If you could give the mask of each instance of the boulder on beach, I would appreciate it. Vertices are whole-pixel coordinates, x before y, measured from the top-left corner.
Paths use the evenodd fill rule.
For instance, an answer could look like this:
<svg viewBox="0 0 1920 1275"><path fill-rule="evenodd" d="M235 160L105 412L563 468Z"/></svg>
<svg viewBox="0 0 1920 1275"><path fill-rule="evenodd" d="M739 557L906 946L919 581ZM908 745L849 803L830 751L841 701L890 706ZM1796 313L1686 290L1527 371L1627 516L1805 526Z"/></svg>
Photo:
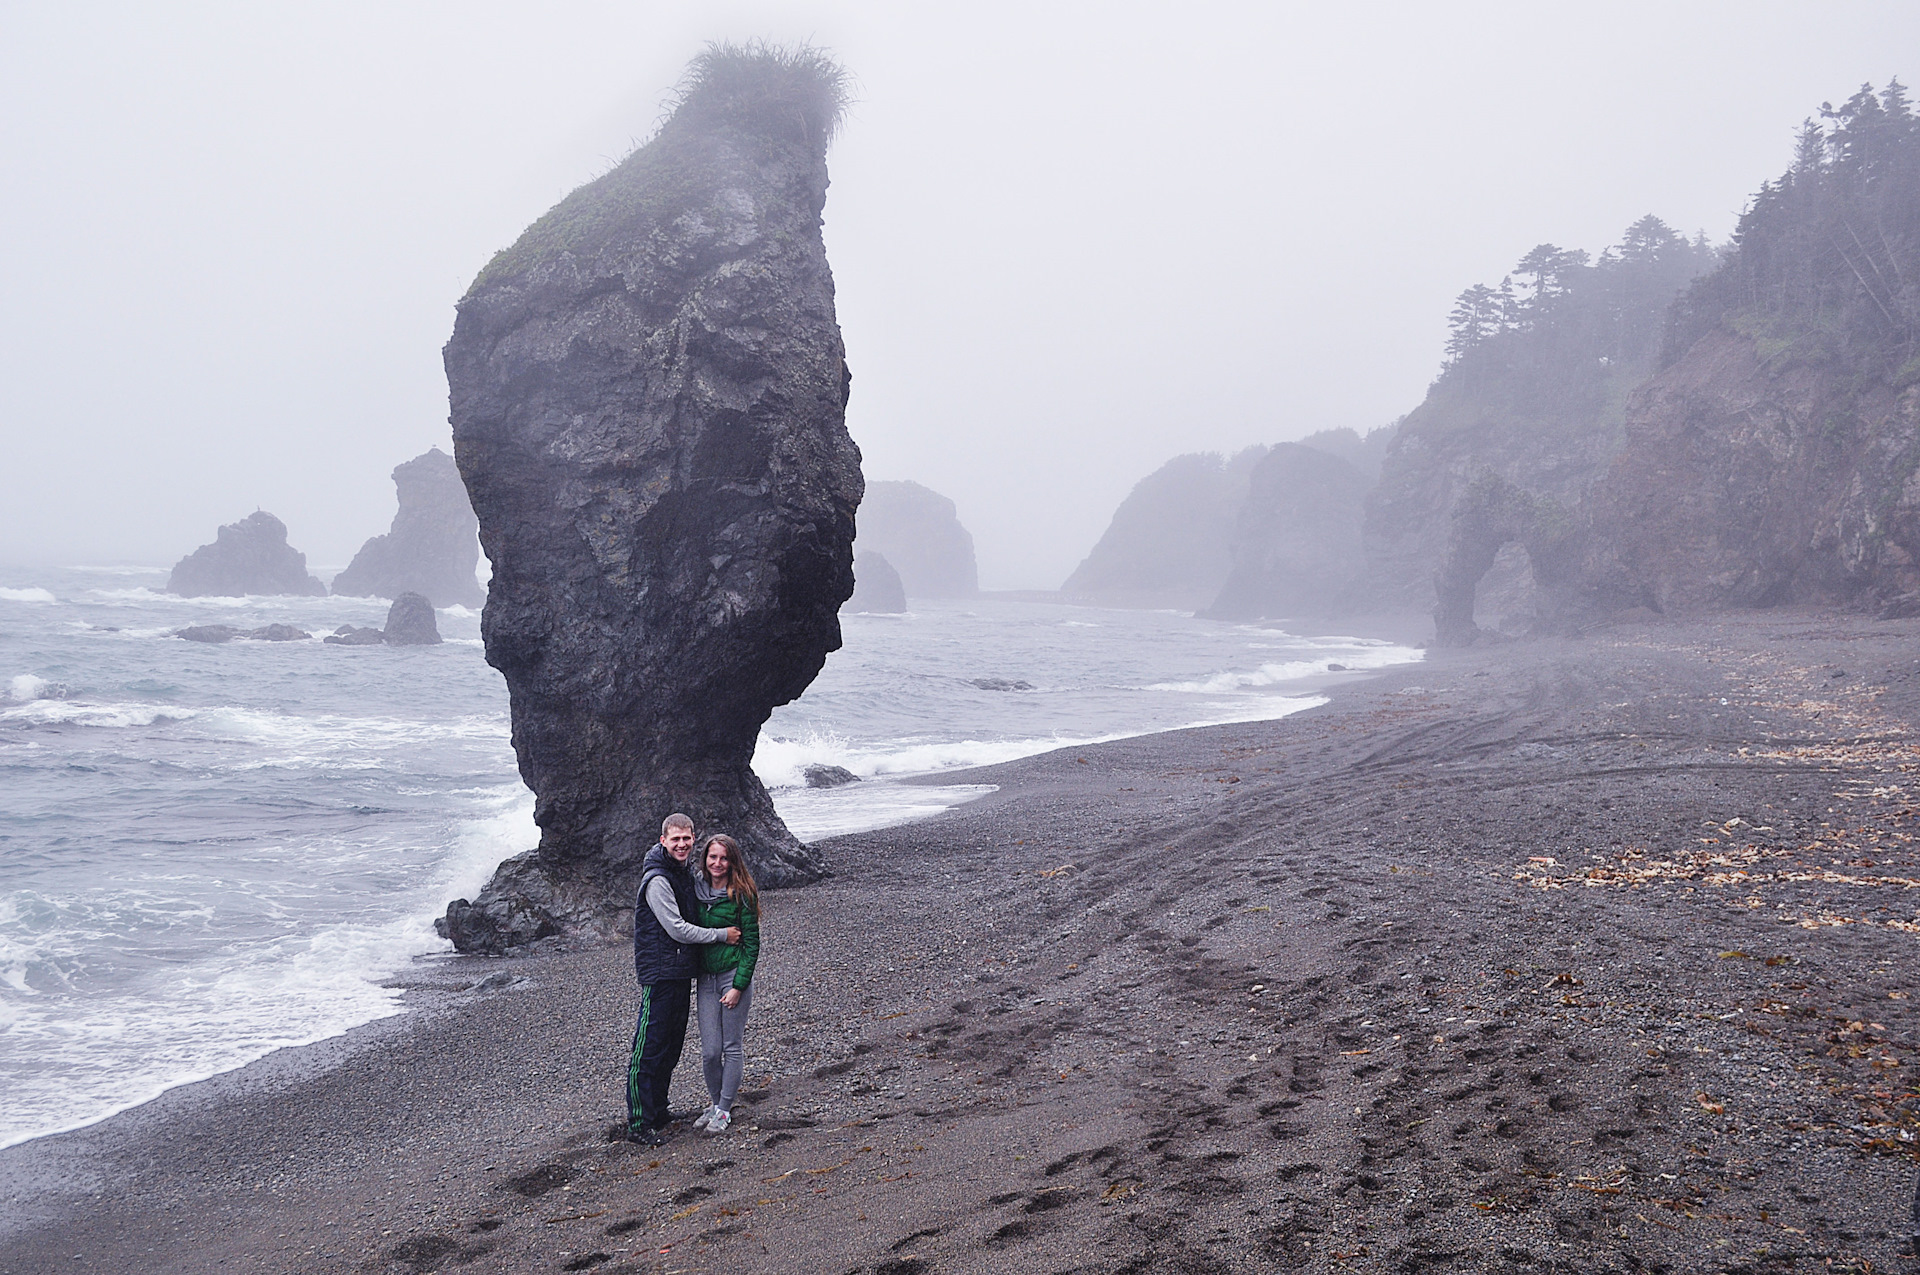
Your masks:
<svg viewBox="0 0 1920 1275"><path fill-rule="evenodd" d="M179 596L326 595L326 586L307 572L305 555L289 546L287 528L278 518L264 511L257 511L238 522L219 527L215 542L202 546L176 563L165 590Z"/></svg>
<svg viewBox="0 0 1920 1275"><path fill-rule="evenodd" d="M858 513L858 545L861 555L883 555L900 576L906 598L969 597L979 592L973 538L960 521L954 501L914 481L876 481L869 483Z"/></svg>
<svg viewBox="0 0 1920 1275"><path fill-rule="evenodd" d="M834 788L860 782L860 777L851 771L835 765L820 763L815 763L804 766L802 774L808 788Z"/></svg>
<svg viewBox="0 0 1920 1275"><path fill-rule="evenodd" d="M487 658L509 686L513 741L522 777L535 794L539 847L504 863L476 899L452 902L439 926L461 951L500 952L548 937L603 943L627 933L642 860L670 811L737 835L762 885L800 883L822 875L820 860L785 827L749 762L772 708L798 698L841 642L837 611L854 590L851 547L862 486L858 452L843 423L850 382L820 227L827 189L826 147L845 108L846 73L817 50L715 46L694 62L675 109L648 144L553 208L483 270L463 299L445 352L456 454L493 570L483 633Z"/></svg>
<svg viewBox="0 0 1920 1275"><path fill-rule="evenodd" d="M885 557L876 552L860 551L854 557L855 591L841 609L846 612L882 614L898 614L907 611L907 599L901 577Z"/></svg>
<svg viewBox="0 0 1920 1275"><path fill-rule="evenodd" d="M433 604L424 596L416 592L406 592L395 599L389 611L384 631L384 640L391 645L427 645L443 642L437 628Z"/></svg>
<svg viewBox="0 0 1920 1275"><path fill-rule="evenodd" d="M439 606L481 606L486 596L475 575L479 554L477 523L454 458L436 447L392 470L399 506L388 532L368 539L347 568L332 580L332 594L394 598L409 592L422 594Z"/></svg>

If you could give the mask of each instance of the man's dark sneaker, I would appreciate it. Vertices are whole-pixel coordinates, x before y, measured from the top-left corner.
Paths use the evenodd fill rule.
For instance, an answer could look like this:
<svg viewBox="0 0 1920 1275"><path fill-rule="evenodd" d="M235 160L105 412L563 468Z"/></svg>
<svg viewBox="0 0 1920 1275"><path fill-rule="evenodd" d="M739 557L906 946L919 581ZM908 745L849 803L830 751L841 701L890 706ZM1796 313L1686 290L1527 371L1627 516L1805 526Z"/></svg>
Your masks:
<svg viewBox="0 0 1920 1275"><path fill-rule="evenodd" d="M638 1144L654 1147L664 1145L667 1140L659 1131L651 1129L630 1129L626 1135L626 1141Z"/></svg>

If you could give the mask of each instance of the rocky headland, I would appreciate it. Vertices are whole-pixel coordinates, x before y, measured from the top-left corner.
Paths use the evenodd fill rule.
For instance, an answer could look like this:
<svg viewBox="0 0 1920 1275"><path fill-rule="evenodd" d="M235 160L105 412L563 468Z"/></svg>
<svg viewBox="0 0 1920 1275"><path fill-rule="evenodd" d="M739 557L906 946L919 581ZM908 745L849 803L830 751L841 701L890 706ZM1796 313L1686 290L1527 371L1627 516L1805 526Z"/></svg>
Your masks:
<svg viewBox="0 0 1920 1275"><path fill-rule="evenodd" d="M199 547L173 566L165 591L186 597L266 595L325 596L328 587L307 572L305 555L289 546L287 527L271 513L257 511L238 522L219 527L215 542Z"/></svg>
<svg viewBox="0 0 1920 1275"><path fill-rule="evenodd" d="M1246 496L1236 516L1230 543L1230 569L1213 602L1202 614L1215 619L1245 619L1323 614L1356 606L1355 586L1365 568L1359 540L1368 483L1357 467L1340 457L1302 443L1282 443L1269 448L1252 469Z"/></svg>
<svg viewBox="0 0 1920 1275"><path fill-rule="evenodd" d="M673 113L647 145L552 209L486 267L463 299L446 353L456 457L494 570L482 628L488 660L507 680L518 767L536 797L539 848L503 864L478 898L451 903L441 927L461 950L497 952L554 936L601 942L626 932L641 859L668 811L685 810L701 828L737 834L762 884L802 883L819 875L818 859L787 830L749 764L760 728L774 707L798 697L841 641L837 612L854 588L851 548L863 479L843 418L849 379L820 228L827 187L826 149L844 110L845 74L820 52L716 47L694 62Z"/></svg>
<svg viewBox="0 0 1920 1275"><path fill-rule="evenodd" d="M869 482L858 514L858 546L861 554L874 553L882 556L898 574L907 598L971 597L979 591L973 538L959 519L954 501L916 482L894 480Z"/></svg>
<svg viewBox="0 0 1920 1275"><path fill-rule="evenodd" d="M1066 597L1102 605L1202 609L1213 602L1231 570L1234 522L1249 490L1250 476L1266 449L1255 447L1226 458L1212 452L1177 456L1138 482L1117 509L1105 533L1060 588Z"/></svg>
<svg viewBox="0 0 1920 1275"><path fill-rule="evenodd" d="M392 473L399 506L388 532L368 539L347 568L331 581L331 592L337 595L395 598L407 593L422 594L438 606L481 607L486 597L476 577L479 553L476 520L454 458L436 447L396 467Z"/></svg>

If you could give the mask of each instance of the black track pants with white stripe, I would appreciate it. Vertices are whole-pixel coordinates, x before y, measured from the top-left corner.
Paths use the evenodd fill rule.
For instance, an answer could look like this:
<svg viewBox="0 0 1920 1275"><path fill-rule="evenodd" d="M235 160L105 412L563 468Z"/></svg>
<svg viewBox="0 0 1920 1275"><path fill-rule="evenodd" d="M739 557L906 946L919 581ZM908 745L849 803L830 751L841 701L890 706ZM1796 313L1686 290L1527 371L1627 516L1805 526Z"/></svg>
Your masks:
<svg viewBox="0 0 1920 1275"><path fill-rule="evenodd" d="M639 1013L632 1047L627 1082L628 1130L634 1133L661 1128L669 1122L668 1094L672 1073L682 1053L689 1014L691 981L679 979L641 985Z"/></svg>

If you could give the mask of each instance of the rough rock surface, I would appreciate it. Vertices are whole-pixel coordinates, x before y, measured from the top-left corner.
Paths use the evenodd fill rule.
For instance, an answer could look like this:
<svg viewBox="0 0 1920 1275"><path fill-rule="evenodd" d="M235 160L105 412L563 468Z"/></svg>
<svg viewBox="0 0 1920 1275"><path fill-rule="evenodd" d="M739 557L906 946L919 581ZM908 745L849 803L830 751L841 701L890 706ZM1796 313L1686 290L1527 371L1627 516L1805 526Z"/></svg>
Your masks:
<svg viewBox="0 0 1920 1275"><path fill-rule="evenodd" d="M1103 536L1060 588L1064 594L1104 605L1201 608L1213 603L1231 570L1234 521L1247 492L1251 472L1266 450L1255 446L1226 459L1210 452L1177 456L1139 482L1119 506Z"/></svg>
<svg viewBox="0 0 1920 1275"><path fill-rule="evenodd" d="M461 605L478 608L486 597L475 576L479 553L476 520L454 459L436 447L392 470L399 506L388 533L370 538L331 585L332 594L396 598L407 591L422 594L439 606Z"/></svg>
<svg viewBox="0 0 1920 1275"><path fill-rule="evenodd" d="M973 537L960 522L954 501L918 483L909 481L875 481L868 484L858 517L858 544L861 554L880 553L899 572L907 598L970 597L979 591Z"/></svg>
<svg viewBox="0 0 1920 1275"><path fill-rule="evenodd" d="M539 847L504 863L475 901L455 900L441 925L462 951L501 951L553 935L590 943L625 933L642 858L668 812L686 811L702 829L736 834L762 884L800 883L820 875L817 859L786 828L748 762L772 708L798 697L841 641L837 612L854 588L851 545L862 486L858 451L844 427L848 375L820 227L828 180L824 153L844 102L844 73L818 53L717 48L697 61L678 106L649 144L551 210L483 271L462 302L446 354L456 454L494 571L482 627L488 659L507 679L518 766L536 796Z"/></svg>
<svg viewBox="0 0 1920 1275"><path fill-rule="evenodd" d="M1837 357L1766 357L1751 338L1720 328L1700 338L1683 357L1637 392L1628 410L1626 448L1591 498L1591 520L1609 552L1587 564L1590 588L1635 594L1663 613L1811 602L1883 605L1920 589L1920 387L1897 387L1892 376L1869 374Z"/></svg>
<svg viewBox="0 0 1920 1275"><path fill-rule="evenodd" d="M1205 616L1234 619L1327 614L1350 606L1364 571L1361 534L1367 480L1355 466L1335 455L1300 443L1281 443L1268 450L1251 471L1247 493L1235 520L1231 545L1231 571Z"/></svg>
<svg viewBox="0 0 1920 1275"><path fill-rule="evenodd" d="M433 605L422 593L406 592L397 597L390 607L383 634L384 641L390 645L422 645L437 644L443 641L438 631Z"/></svg>
<svg viewBox="0 0 1920 1275"><path fill-rule="evenodd" d="M165 590L181 596L326 595L327 587L307 572L305 555L288 545L286 525L270 513L257 511L236 523L220 526L215 542L202 546L176 563Z"/></svg>
<svg viewBox="0 0 1920 1275"><path fill-rule="evenodd" d="M386 637L382 630L369 627L341 626L335 633L324 638L324 644L351 646L385 645Z"/></svg>
<svg viewBox="0 0 1920 1275"><path fill-rule="evenodd" d="M854 560L855 591L842 611L882 614L897 614L907 611L907 596L900 575L883 555L869 551L856 552Z"/></svg>
<svg viewBox="0 0 1920 1275"><path fill-rule="evenodd" d="M241 635L242 631L233 626L220 624L190 626L177 632L174 636L189 641L212 644L228 642Z"/></svg>
<svg viewBox="0 0 1920 1275"><path fill-rule="evenodd" d="M823 763L807 764L802 773L808 788L832 788L860 782L860 777L853 772L842 767Z"/></svg>

